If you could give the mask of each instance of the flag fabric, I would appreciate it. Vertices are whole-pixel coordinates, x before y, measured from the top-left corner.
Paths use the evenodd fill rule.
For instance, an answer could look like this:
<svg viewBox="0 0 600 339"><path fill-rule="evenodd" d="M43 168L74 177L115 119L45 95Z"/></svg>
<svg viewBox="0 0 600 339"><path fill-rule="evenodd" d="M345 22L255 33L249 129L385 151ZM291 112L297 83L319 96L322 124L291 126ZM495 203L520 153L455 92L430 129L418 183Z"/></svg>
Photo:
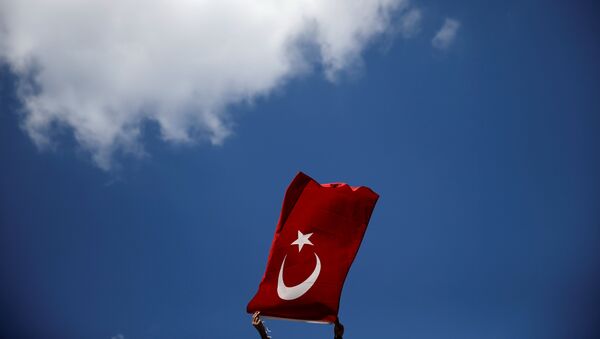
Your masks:
<svg viewBox="0 0 600 339"><path fill-rule="evenodd" d="M265 272L256 294L247 306L247 312L252 313L259 311L264 316L310 321L333 322L337 320L341 291L350 267L357 253L379 194L366 187L352 187L343 183L320 184L305 174L300 172L289 185L285 195L282 208L269 255Z"/></svg>

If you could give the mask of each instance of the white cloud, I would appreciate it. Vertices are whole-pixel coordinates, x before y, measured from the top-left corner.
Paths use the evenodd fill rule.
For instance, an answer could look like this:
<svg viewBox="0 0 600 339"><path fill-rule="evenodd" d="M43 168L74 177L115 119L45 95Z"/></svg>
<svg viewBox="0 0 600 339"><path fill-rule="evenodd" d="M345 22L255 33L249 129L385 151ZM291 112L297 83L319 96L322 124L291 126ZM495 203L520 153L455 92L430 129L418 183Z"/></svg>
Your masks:
<svg viewBox="0 0 600 339"><path fill-rule="evenodd" d="M125 339L124 335L120 334L118 334L112 337L110 338L113 339Z"/></svg>
<svg viewBox="0 0 600 339"><path fill-rule="evenodd" d="M459 28L460 28L460 22L454 19L446 18L444 23L440 29L436 34L432 40L432 45L436 48L443 50L447 49L454 41Z"/></svg>
<svg viewBox="0 0 600 339"><path fill-rule="evenodd" d="M104 169L110 169L113 152L144 154L140 142L141 126L146 121L158 122L163 139L182 143L204 138L218 145L232 132L227 107L232 104L249 101L265 95L289 79L310 68L312 62L321 63L330 79L359 60L362 51L372 38L387 31L394 10L405 10L402 34L411 35L421 18L418 11L408 11L407 0L285 0L246 1L242 0L152 0L141 2L133 0L2 0L0 4L0 56L21 79L20 91L25 111L23 127L39 147L53 143L52 132L58 126L71 128L78 143L91 153L96 163ZM318 50L318 61L301 50L307 43Z"/></svg>
<svg viewBox="0 0 600 339"><path fill-rule="evenodd" d="M422 15L420 10L416 8L412 8L404 13L401 17L400 22L400 31L405 38L409 38L415 36L419 32L421 23Z"/></svg>

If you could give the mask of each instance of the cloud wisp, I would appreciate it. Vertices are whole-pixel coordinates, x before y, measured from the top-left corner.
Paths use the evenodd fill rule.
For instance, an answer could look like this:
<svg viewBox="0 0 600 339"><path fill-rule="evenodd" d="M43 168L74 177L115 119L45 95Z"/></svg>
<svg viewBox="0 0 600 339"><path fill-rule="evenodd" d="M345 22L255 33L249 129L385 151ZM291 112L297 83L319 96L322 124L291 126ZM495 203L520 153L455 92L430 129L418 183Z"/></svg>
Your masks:
<svg viewBox="0 0 600 339"><path fill-rule="evenodd" d="M420 30L422 18L422 12L417 8L413 8L408 10L401 16L399 28L401 33L404 38L410 38L415 36Z"/></svg>
<svg viewBox="0 0 600 339"><path fill-rule="evenodd" d="M247 102L267 94L290 79L313 68L315 62L321 64L328 78L332 79L340 72L354 65L369 42L388 29L394 15L400 13L403 36L413 36L418 28L421 13L411 8L406 0L375 0L321 1L303 0L246 2L242 0L202 1L181 1L151 0L142 4L133 0L107 1L60 0L50 1L22 0L0 1L0 60L7 63L20 80L20 96L24 107L23 127L35 143L42 148L54 143L53 130L60 128L71 130L78 143L91 154L96 164L104 169L111 169L114 152L144 154L140 139L143 124L148 121L157 122L164 140L175 142L205 141L220 145L232 131L227 108L233 104ZM317 59L302 49L308 45L319 53Z"/></svg>
<svg viewBox="0 0 600 339"><path fill-rule="evenodd" d="M460 27L460 22L454 19L446 18L443 25L440 29L436 34L432 40L432 46L438 49L442 50L446 50L451 46L455 39L458 31Z"/></svg>

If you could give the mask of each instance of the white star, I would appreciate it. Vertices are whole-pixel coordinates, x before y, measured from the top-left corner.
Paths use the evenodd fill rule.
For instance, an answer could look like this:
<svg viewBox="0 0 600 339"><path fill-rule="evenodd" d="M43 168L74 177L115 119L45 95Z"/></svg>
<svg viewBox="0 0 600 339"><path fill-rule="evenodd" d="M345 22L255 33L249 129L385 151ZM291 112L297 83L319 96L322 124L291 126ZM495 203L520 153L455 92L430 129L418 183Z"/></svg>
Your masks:
<svg viewBox="0 0 600 339"><path fill-rule="evenodd" d="M298 248L299 252L300 252L303 246L306 245L313 245L309 238L313 233L311 233L304 235L302 232L298 231L298 239L291 243L293 244L290 245L297 245L300 247Z"/></svg>

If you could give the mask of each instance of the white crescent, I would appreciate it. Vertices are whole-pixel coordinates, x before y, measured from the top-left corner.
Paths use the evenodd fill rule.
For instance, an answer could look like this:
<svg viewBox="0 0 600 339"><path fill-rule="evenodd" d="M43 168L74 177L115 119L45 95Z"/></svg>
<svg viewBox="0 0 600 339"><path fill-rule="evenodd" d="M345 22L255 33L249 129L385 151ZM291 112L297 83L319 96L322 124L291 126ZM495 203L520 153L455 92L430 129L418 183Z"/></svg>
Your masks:
<svg viewBox="0 0 600 339"><path fill-rule="evenodd" d="M316 264L315 268L309 277L301 283L295 286L290 287L286 286L283 280L283 273L285 260L287 255L283 259L279 273L277 288L277 292L279 297L284 300L293 300L298 298L305 294L313 285L318 277L320 273L321 267L320 259L316 253L314 253L316 260Z"/></svg>

